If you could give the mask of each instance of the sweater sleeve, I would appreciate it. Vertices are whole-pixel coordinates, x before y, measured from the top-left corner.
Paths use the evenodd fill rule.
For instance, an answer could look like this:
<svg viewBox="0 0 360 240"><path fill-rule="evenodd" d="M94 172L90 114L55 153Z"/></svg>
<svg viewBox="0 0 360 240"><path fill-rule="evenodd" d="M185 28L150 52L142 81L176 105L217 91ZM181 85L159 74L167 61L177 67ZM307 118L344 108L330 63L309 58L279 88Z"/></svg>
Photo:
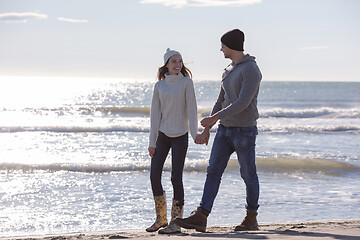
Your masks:
<svg viewBox="0 0 360 240"><path fill-rule="evenodd" d="M222 109L222 102L224 101L224 97L225 93L223 88L221 87L220 93L219 94L217 100L214 105L212 111L210 115L212 115L218 112Z"/></svg>
<svg viewBox="0 0 360 240"><path fill-rule="evenodd" d="M189 80L186 87L186 103L187 113L189 120L189 125L190 133L195 142L195 140L198 130L198 124L197 105L196 99L193 82L190 78Z"/></svg>
<svg viewBox="0 0 360 240"><path fill-rule="evenodd" d="M161 107L160 103L159 92L156 84L155 84L153 92L151 107L150 112L150 130L149 143L149 147L155 147L158 134L160 128L161 114Z"/></svg>
<svg viewBox="0 0 360 240"><path fill-rule="evenodd" d="M251 101L256 93L260 83L261 79L261 75L260 75L258 70L253 67L252 68L248 68L244 73L243 77L243 81L241 89L237 99L231 104L225 108L218 112L218 117L219 115L220 119L235 115L236 114L243 111L244 110L248 107Z"/></svg>

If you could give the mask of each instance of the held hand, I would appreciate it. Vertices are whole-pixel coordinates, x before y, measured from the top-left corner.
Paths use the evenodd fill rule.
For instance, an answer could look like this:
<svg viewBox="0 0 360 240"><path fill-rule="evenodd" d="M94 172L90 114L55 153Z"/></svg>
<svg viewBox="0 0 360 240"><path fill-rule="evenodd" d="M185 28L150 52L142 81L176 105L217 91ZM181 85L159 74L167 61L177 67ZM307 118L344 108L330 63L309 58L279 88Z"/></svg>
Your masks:
<svg viewBox="0 0 360 240"><path fill-rule="evenodd" d="M202 133L197 135L195 139L195 143L200 144L204 144L208 145L208 141L210 136L210 132L208 131L211 129L204 129Z"/></svg>
<svg viewBox="0 0 360 240"><path fill-rule="evenodd" d="M149 155L152 159L154 156L155 151L155 147L149 147L148 149Z"/></svg>
<svg viewBox="0 0 360 240"><path fill-rule="evenodd" d="M204 142L207 146L208 144L208 143L210 136L210 128L205 128L202 133L201 135L203 140L203 144Z"/></svg>
<svg viewBox="0 0 360 240"><path fill-rule="evenodd" d="M203 144L201 137L201 134L197 134L195 139L195 143L198 144Z"/></svg>
<svg viewBox="0 0 360 240"><path fill-rule="evenodd" d="M216 123L216 122L219 118L217 114L212 115L214 116L205 117L205 118L201 120L201 125L206 128L206 127L210 127Z"/></svg>

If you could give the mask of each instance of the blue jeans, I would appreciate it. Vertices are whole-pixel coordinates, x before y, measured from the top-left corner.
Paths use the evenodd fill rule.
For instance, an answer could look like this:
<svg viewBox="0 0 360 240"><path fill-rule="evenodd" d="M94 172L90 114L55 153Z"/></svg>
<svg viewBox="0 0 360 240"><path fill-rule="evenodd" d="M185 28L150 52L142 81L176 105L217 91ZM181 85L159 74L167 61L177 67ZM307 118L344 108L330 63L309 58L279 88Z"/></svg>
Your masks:
<svg viewBox="0 0 360 240"><path fill-rule="evenodd" d="M213 144L208 168L207 169L207 175L202 198L200 205L202 208L210 213L213 206L213 204L218 192L222 175L227 165L232 153L236 152L240 167L240 174L246 185L246 203L247 201L246 209L250 211L257 212L259 195L259 184L255 162L255 144L257 132L257 126L247 127L226 127L220 124L217 131Z"/></svg>
<svg viewBox="0 0 360 240"><path fill-rule="evenodd" d="M185 134L179 137L169 137L160 131L158 137L156 144L156 148L154 156L151 160L151 166L150 177L153 194L155 196L161 196L164 192L161 181L162 173L164 164L170 150L171 148L172 161L171 180L173 187L173 198L177 200L184 200L183 175L183 171L185 159L188 147L188 133Z"/></svg>

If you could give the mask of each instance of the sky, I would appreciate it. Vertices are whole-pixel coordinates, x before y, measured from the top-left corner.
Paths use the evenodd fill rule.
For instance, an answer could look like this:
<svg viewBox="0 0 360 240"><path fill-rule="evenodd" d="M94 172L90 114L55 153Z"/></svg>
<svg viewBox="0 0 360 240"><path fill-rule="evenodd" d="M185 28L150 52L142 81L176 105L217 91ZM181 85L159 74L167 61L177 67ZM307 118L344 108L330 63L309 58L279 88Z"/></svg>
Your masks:
<svg viewBox="0 0 360 240"><path fill-rule="evenodd" d="M226 32L235 28L241 29L245 34L245 53L255 56L265 81L360 81L360 0L161 0L0 0L0 76L34 76L57 77L155 79L158 68L163 65L163 55L168 47L180 51L187 67L192 71L194 80L220 80L222 71L230 62L220 51L220 38Z"/></svg>

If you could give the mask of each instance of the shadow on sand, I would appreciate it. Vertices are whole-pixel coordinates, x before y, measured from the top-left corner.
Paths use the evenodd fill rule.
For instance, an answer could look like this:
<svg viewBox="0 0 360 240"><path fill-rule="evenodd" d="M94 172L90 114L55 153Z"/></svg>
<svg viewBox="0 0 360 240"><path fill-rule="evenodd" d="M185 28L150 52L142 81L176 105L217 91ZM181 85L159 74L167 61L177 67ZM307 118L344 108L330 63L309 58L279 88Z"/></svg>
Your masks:
<svg viewBox="0 0 360 240"><path fill-rule="evenodd" d="M187 236L203 238L230 238L253 239L275 239L273 235L278 235L282 237L291 236L295 238L302 239L301 237L310 237L325 238L325 237L333 239L346 240L359 240L360 238L359 236L344 235L327 233L322 233L306 231L302 232L291 230L277 231L279 230L269 230L263 231L259 231L247 232L238 232L216 233L210 231L205 233L183 233L182 236Z"/></svg>

